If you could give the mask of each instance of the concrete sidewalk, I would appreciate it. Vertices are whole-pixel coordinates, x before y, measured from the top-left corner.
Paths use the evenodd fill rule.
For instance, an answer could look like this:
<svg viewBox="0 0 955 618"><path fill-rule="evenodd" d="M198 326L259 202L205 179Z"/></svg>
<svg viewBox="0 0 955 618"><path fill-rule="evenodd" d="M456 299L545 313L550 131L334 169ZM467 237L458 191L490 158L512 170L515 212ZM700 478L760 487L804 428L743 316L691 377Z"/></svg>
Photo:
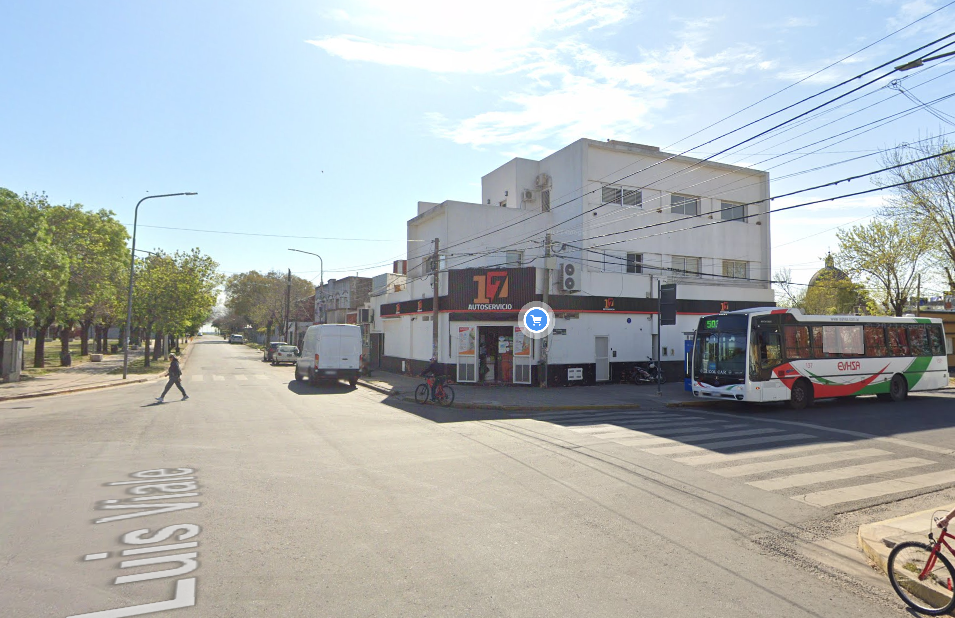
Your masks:
<svg viewBox="0 0 955 618"><path fill-rule="evenodd" d="M129 375L125 381L122 377L123 354L107 354L101 362L85 361L72 366L19 382L0 384L0 402L13 400L65 394L132 384L142 383L157 380L162 377L161 373L142 375ZM188 342L182 350L180 361L181 366L185 367L193 345ZM130 352L130 363L135 358L142 358L144 350ZM118 369L119 373L108 373Z"/></svg>
<svg viewBox="0 0 955 618"><path fill-rule="evenodd" d="M597 386L581 386L544 388L518 385L488 386L456 383L452 385L455 392L454 407L476 409L534 411L562 410L637 409L641 408L726 405L726 402L698 400L685 390L682 381L665 383L659 396L655 385L608 384ZM390 373L376 370L372 376L358 380L360 385L414 403L414 389L424 382L423 378Z"/></svg>
<svg viewBox="0 0 955 618"><path fill-rule="evenodd" d="M866 555L883 573L887 572L887 560L892 548L899 543L907 541L929 542L927 536L930 529L934 532L937 539L939 530L932 520L933 514L938 513L939 517L946 515L955 507L955 503L939 505L935 508L914 513L882 521L860 526L858 532L858 545Z"/></svg>

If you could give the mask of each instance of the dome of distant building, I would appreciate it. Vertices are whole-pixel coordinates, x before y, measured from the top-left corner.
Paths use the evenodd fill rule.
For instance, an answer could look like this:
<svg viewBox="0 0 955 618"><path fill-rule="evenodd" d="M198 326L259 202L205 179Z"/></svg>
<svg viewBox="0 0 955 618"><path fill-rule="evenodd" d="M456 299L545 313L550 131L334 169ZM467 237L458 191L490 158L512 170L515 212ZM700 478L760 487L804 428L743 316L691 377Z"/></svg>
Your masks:
<svg viewBox="0 0 955 618"><path fill-rule="evenodd" d="M823 281L831 282L834 281L851 281L850 277L843 271L835 267L834 260L830 252L825 259L825 266L814 274L810 280L808 286L811 287Z"/></svg>

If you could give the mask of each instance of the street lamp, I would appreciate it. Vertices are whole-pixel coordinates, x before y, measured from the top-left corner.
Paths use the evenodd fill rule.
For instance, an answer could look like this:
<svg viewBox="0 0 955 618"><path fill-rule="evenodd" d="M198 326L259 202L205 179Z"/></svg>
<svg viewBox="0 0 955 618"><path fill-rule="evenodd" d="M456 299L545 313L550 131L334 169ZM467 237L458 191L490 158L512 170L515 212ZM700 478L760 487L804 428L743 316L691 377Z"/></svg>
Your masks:
<svg viewBox="0 0 955 618"><path fill-rule="evenodd" d="M320 322L325 323L324 291L323 270L323 261L320 255L311 252L289 248L288 250L312 255L319 258L320 262L320 289L322 290L321 309Z"/></svg>
<svg viewBox="0 0 955 618"><path fill-rule="evenodd" d="M901 71L905 71L921 67L926 62L949 56L955 55L955 52L948 52L950 53L941 54L934 56L922 58L918 58L902 65L896 66L894 70Z"/></svg>
<svg viewBox="0 0 955 618"><path fill-rule="evenodd" d="M127 379L128 371L128 355L131 330L133 285L134 281L134 270L136 247L136 230L138 219L138 209L142 202L148 199L160 198L178 196L193 196L198 194L195 192L182 192L184 193L166 194L148 196L141 199L137 204L134 211L134 224L132 240L130 271L127 305L127 318L124 336L125 340L124 344L123 379Z"/></svg>

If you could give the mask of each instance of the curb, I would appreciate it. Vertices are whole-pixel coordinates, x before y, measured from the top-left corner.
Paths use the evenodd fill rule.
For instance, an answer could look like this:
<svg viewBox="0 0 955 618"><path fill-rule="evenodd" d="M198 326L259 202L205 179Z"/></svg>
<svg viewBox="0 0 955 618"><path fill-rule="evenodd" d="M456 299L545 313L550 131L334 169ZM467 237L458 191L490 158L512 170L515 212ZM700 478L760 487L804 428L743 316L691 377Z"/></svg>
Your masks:
<svg viewBox="0 0 955 618"><path fill-rule="evenodd" d="M360 379L359 379L357 383L362 386L371 390L390 396L399 394L398 390L393 388L387 389Z"/></svg>
<svg viewBox="0 0 955 618"><path fill-rule="evenodd" d="M53 391L7 396L0 396L0 403L10 401L68 394L134 384L138 384L160 379L163 377L160 373L152 376L102 384L98 384ZM181 364L185 365L194 343L190 342L182 356Z"/></svg>

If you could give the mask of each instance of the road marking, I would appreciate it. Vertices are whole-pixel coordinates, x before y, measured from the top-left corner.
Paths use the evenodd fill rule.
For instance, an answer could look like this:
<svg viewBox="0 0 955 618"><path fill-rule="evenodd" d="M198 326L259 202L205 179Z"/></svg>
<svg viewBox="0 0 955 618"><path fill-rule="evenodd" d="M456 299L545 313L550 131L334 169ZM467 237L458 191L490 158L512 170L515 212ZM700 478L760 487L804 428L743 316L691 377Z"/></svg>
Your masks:
<svg viewBox="0 0 955 618"><path fill-rule="evenodd" d="M893 459L865 464L816 472L803 473L766 480L747 483L752 486L768 490L776 490L797 487L819 483L888 473L897 470L937 464L933 461L919 458L906 458L904 459Z"/></svg>
<svg viewBox="0 0 955 618"><path fill-rule="evenodd" d="M790 454L830 448L846 448L856 445L848 442L832 442L828 443L794 446L787 446L776 448L759 450L742 453L727 454L721 453L713 453L674 458L674 461L692 466L723 463L733 461Z"/></svg>
<svg viewBox="0 0 955 618"><path fill-rule="evenodd" d="M710 425L710 429L714 425L724 425L724 421L713 421L693 419L681 419L677 422L636 423L632 422L625 422L617 423L618 426L629 428L636 430L643 430L654 431L659 430L663 431L671 429L681 429L690 426L699 426L705 429L704 425Z"/></svg>
<svg viewBox="0 0 955 618"><path fill-rule="evenodd" d="M263 374L255 374L254 377L258 379L267 379L267 376Z"/></svg>
<svg viewBox="0 0 955 618"><path fill-rule="evenodd" d="M93 554L89 554L84 557L85 561L97 560L107 558L109 555L109 553L97 553Z"/></svg>
<svg viewBox="0 0 955 618"><path fill-rule="evenodd" d="M676 429L658 432L651 432L637 431L623 427L613 426L612 430L591 433L593 436L608 439L621 440L625 439L627 444L643 443L648 440L653 441L659 441L662 443L672 443L675 441L667 436L672 436L679 435L683 433L704 432L713 428L703 427L685 427L681 429Z"/></svg>
<svg viewBox="0 0 955 618"><path fill-rule="evenodd" d="M204 377L202 374L192 375L191 380L193 382L200 382L204 381Z"/></svg>
<svg viewBox="0 0 955 618"><path fill-rule="evenodd" d="M736 440L721 441L703 444L699 446L693 445L683 445L641 449L650 454L663 455L689 453L702 453L717 448L730 448L734 447L803 439L817 438L817 436L808 434L781 434L778 435Z"/></svg>
<svg viewBox="0 0 955 618"><path fill-rule="evenodd" d="M569 423L580 422L588 422L597 420L614 419L632 419L636 420L637 417L623 415L618 412L604 412L600 413L587 414L573 413L567 415L555 416L543 418L534 415L533 419L545 422ZM660 421L672 419L672 415L658 414L638 417L648 420Z"/></svg>
<svg viewBox="0 0 955 618"><path fill-rule="evenodd" d="M951 484L955 478L955 470L949 469L915 476L860 485L839 489L828 490L797 496L791 496L793 500L801 501L814 506L824 507L842 503L883 496L890 494L904 492L941 485Z"/></svg>
<svg viewBox="0 0 955 618"><path fill-rule="evenodd" d="M703 426L687 426L676 429L650 430L642 431L630 430L630 435L639 439L666 439L672 436L679 436L683 434L690 434L710 431L714 429L726 429L747 427L740 423L739 425L726 425L719 428Z"/></svg>
<svg viewBox="0 0 955 618"><path fill-rule="evenodd" d="M234 376L236 380L241 381L247 381L248 377L242 374L237 374Z"/></svg>
<svg viewBox="0 0 955 618"><path fill-rule="evenodd" d="M750 429L712 433L714 432L700 433L679 437L676 441L683 443L694 441L699 441L723 438L739 437L753 435L757 435L782 432L782 430L767 428L761 429ZM675 441L667 438L655 437L630 443L635 445L640 444L644 444L648 445L661 442L671 442Z"/></svg>
<svg viewBox="0 0 955 618"><path fill-rule="evenodd" d="M213 380L216 381L223 381L225 380L225 376L213 375Z"/></svg>
<svg viewBox="0 0 955 618"><path fill-rule="evenodd" d="M877 449L861 449L852 451L844 451L779 460L740 465L713 470L710 471L723 477L737 477L768 472L778 470L806 467L860 458L888 455L893 454L888 451Z"/></svg>

